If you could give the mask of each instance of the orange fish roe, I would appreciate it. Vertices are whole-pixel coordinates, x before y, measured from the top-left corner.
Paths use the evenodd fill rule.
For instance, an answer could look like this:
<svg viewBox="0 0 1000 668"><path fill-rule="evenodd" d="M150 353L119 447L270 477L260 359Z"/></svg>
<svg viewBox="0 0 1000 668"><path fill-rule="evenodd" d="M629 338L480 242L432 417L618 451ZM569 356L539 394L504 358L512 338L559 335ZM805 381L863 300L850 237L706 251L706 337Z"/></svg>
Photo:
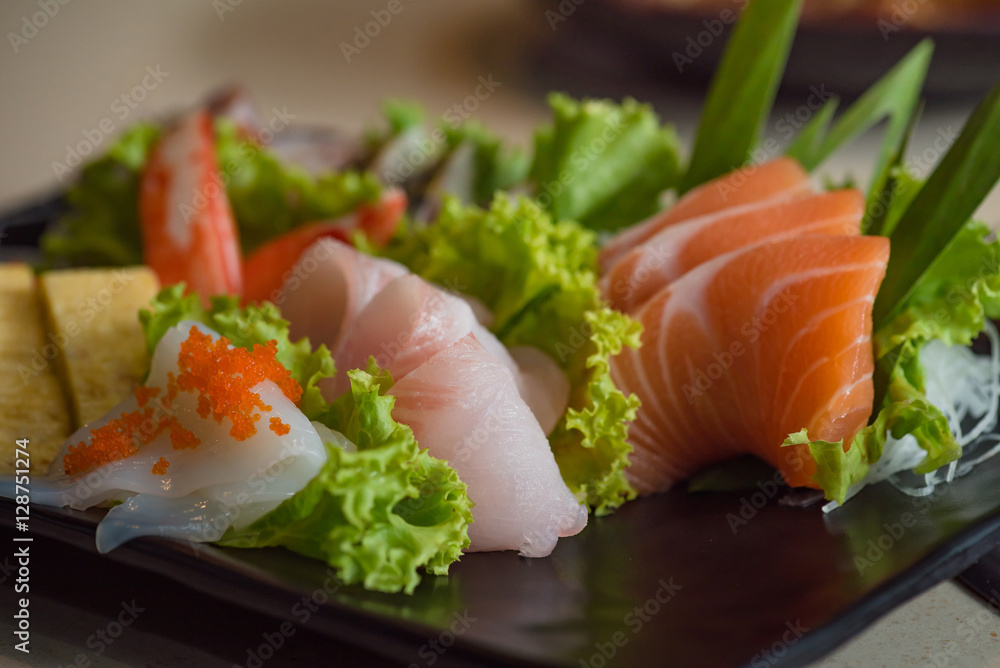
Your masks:
<svg viewBox="0 0 1000 668"><path fill-rule="evenodd" d="M169 430L172 444L175 449L192 448L200 444L200 439L180 424L174 416L162 415L156 418L152 406L140 411L122 413L121 417L91 431L90 444L82 440L77 446L70 446L63 460L64 469L67 475L74 475L135 454L141 446L148 443L165 430Z"/></svg>
<svg viewBox="0 0 1000 668"><path fill-rule="evenodd" d="M255 422L261 418L254 410L267 411L272 409L251 389L264 380L271 380L278 386L289 400L298 403L303 390L283 365L276 360L277 344L272 340L266 345L257 344L250 350L238 347L231 347L228 339L221 337L213 342L210 336L192 326L187 340L182 343L178 360L181 373L176 379L176 387L182 391L196 391L198 395L198 412L203 418L211 414L218 424L227 416L231 422L230 435L237 440L245 440L256 433Z"/></svg>
<svg viewBox="0 0 1000 668"><path fill-rule="evenodd" d="M178 391L175 374L172 372L168 372L167 377L168 381L167 386L167 395L165 401L166 405L170 405L176 397Z"/></svg>
<svg viewBox="0 0 1000 668"><path fill-rule="evenodd" d="M201 442L199 438L192 432L181 425L175 416L172 416L166 420L165 426L170 430L170 437L173 449L177 450L186 449L192 449L198 446Z"/></svg>
<svg viewBox="0 0 1000 668"><path fill-rule="evenodd" d="M146 416L136 411L129 413L122 413L121 417L110 422L106 425L91 430L91 443L82 442L75 446L70 446L63 460L64 468L67 475L77 474L129 456L138 451L138 440L142 433L140 428Z"/></svg>
<svg viewBox="0 0 1000 668"><path fill-rule="evenodd" d="M290 425L283 423L279 417L270 417L270 424L269 428L276 434L280 436L287 435L290 431Z"/></svg>
<svg viewBox="0 0 1000 668"><path fill-rule="evenodd" d="M91 430L91 439L70 447L63 460L66 475L76 475L134 454L164 431L168 431L172 446L176 450L196 448L201 441L195 434L183 426L169 410L179 391L197 392L197 413L205 419L212 415L218 424L227 416L232 424L229 434L239 442L257 433L255 424L262 416L253 410L270 411L272 407L264 404L259 395L250 390L264 380L272 380L292 402L298 403L303 391L286 368L276 360L277 342L272 340L266 345L255 345L252 350L230 346L230 341L223 336L213 342L211 337L192 327L187 340L182 343L178 357L179 375L168 371L166 394L155 408L166 412L155 417L154 406L146 407L150 399L160 395L162 388L153 386L137 386L133 392L141 410L127 412L103 426ZM279 436L289 433L291 427L273 416L270 420L270 429ZM161 457L152 470L153 475L163 475L170 463Z"/></svg>
<svg viewBox="0 0 1000 668"><path fill-rule="evenodd" d="M155 386L151 387L141 385L134 388L134 394L140 407L144 407L148 403L149 399L158 396L161 390L161 388Z"/></svg>
<svg viewBox="0 0 1000 668"><path fill-rule="evenodd" d="M151 472L155 475L161 475L165 474L170 464L162 455L152 468Z"/></svg>

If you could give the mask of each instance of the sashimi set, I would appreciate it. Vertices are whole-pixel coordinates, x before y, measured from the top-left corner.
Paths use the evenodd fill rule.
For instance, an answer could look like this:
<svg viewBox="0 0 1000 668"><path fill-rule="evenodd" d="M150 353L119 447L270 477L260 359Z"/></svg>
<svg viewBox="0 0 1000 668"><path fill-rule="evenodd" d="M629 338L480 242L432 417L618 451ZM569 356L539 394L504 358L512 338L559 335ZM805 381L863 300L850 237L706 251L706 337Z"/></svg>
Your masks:
<svg viewBox="0 0 1000 668"><path fill-rule="evenodd" d="M831 98L781 154L755 151L783 69L801 2L750 2L732 36L712 86L691 156L683 160L675 133L644 104L551 96L552 121L536 130L532 152L511 148L479 124L428 133L419 107L397 102L386 106L386 122L361 140L282 137L264 143L261 122L238 90L165 122L136 124L103 156L85 166L68 195L74 209L48 230L41 245L47 269L147 264L164 287L138 317L150 359L145 379L102 418L83 424L64 444L48 474L31 479L31 502L54 506L109 508L96 533L103 552L139 536L165 536L240 548L282 547L329 563L343 581L382 591L414 591L424 573L442 576L465 552L515 550L525 557L544 557L596 515L713 470L716 485L752 456L775 468L789 487L812 488L832 513L864 486L887 479L907 494L927 494L995 452L1000 355L989 318L1000 314L1000 245L972 215L1000 177L1000 86L981 102L936 170L924 181L907 171L905 156L932 47L922 43L841 115ZM814 171L835 149L888 119L868 192L847 181L819 186ZM989 355L975 355L967 346L980 336L993 342ZM2 479L0 494L13 496L13 479Z"/></svg>

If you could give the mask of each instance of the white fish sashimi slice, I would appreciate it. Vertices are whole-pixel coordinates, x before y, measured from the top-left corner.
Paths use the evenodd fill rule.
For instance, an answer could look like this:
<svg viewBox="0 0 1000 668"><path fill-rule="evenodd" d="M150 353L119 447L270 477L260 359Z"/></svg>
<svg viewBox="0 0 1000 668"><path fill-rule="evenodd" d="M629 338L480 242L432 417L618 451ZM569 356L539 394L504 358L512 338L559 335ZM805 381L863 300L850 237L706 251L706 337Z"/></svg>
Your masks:
<svg viewBox="0 0 1000 668"><path fill-rule="evenodd" d="M512 372L521 395L528 403L546 434L551 431L565 410L569 392L569 381L553 360L539 350L523 347L516 358L479 320L468 302L428 283L416 275L410 274L391 281L368 304L345 333L335 355L336 368L341 371L365 367L370 356L397 379L406 375L437 353L471 332L489 353ZM323 380L320 385L327 399L331 401L349 388L349 380L343 372L333 378Z"/></svg>
<svg viewBox="0 0 1000 668"><path fill-rule="evenodd" d="M550 433L564 412L568 401L569 383L559 366L541 351L521 351L518 359L488 330L493 314L477 299L432 286L397 263L372 257L336 240L322 238L304 253L283 288L280 306L284 317L289 320L292 340L307 336L314 347L324 343L333 353L339 373L334 378L321 380L320 388L330 402L350 387L344 371L366 367L369 355L397 378L423 363L427 358L470 332L514 374L521 394L535 413L546 434Z"/></svg>
<svg viewBox="0 0 1000 668"><path fill-rule="evenodd" d="M532 411L546 435L550 434L567 410L570 386L567 376L551 357L538 349L530 346L517 346L509 349L510 354L520 371L516 376L519 392Z"/></svg>
<svg viewBox="0 0 1000 668"><path fill-rule="evenodd" d="M538 423L519 394L510 370L494 358L471 333L438 353L398 381L389 392L396 397L393 418L411 427L419 443L434 456L448 461L467 485L474 504L470 551L518 550L525 557L543 557L551 553L560 537L575 535L587 525L587 509L579 504L562 479L550 447Z"/></svg>
<svg viewBox="0 0 1000 668"><path fill-rule="evenodd" d="M495 319L494 315L490 309L478 298L455 291L449 290L448 293L466 302L472 310L477 320L484 328L489 329L493 326Z"/></svg>
<svg viewBox="0 0 1000 668"><path fill-rule="evenodd" d="M139 409L135 397L129 397L98 422L85 426L67 441L50 476L32 480L32 502L83 509L111 500L126 501L111 510L101 524L98 546L103 552L139 535L166 535L199 540L217 540L219 528L245 526L299 491L319 473L327 458L324 440L336 442L343 439L321 425L311 423L271 380L265 380L253 388L271 410L261 411L256 433L239 442L229 435L231 424L225 417L221 422L198 416L196 396L180 391L168 409L178 422L201 440L196 448L174 449L167 431L161 432L133 455L109 463L81 476L67 477L61 463L69 448L91 438L91 430L107 424L124 413ZM217 339L218 335L200 324L184 322L166 332L154 354L146 385L166 388L169 373L177 374L179 349L193 326ZM266 427L273 415L289 426L289 433L280 436ZM151 470L161 456L170 463L166 474L154 475ZM0 493L6 494L6 481L0 487Z"/></svg>
<svg viewBox="0 0 1000 668"><path fill-rule="evenodd" d="M469 333L478 323L468 304L444 291L436 288L412 273L391 281L373 298L348 329L334 355L338 370L365 368L370 355L374 357L377 364L397 378L404 376L431 356ZM341 373L331 380L333 386L331 400L349 388L349 382L345 374Z"/></svg>
<svg viewBox="0 0 1000 668"><path fill-rule="evenodd" d="M308 248L302 255L283 286L278 301L283 317L290 322L290 336L293 341L307 336L313 346L326 345L331 351L336 350L339 340L358 314L385 285L394 279L409 273L405 267L389 260L372 257L334 239L321 239Z"/></svg>

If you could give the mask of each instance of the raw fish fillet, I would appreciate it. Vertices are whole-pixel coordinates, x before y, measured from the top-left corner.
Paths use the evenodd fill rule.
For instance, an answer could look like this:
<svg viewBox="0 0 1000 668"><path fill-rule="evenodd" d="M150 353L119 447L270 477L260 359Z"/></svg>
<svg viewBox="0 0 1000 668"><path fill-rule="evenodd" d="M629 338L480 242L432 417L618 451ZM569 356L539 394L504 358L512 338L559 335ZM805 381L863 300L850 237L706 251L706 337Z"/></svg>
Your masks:
<svg viewBox="0 0 1000 668"><path fill-rule="evenodd" d="M645 326L640 350L628 349L612 360L612 376L619 388L637 394L643 403L628 437L635 449L626 475L639 492L648 493L664 490L708 464L751 452L779 469L791 486L814 486L815 464L806 446L780 447L787 435L807 427L810 438L846 442L868 422L873 403L871 327L872 304L885 272L890 242L883 237L823 235L786 238L751 246L717 257L692 269L646 302L634 315Z"/></svg>
<svg viewBox="0 0 1000 668"><path fill-rule="evenodd" d="M519 393L510 370L494 356L471 333L441 351L397 381L389 393L397 397L392 417L412 428L418 442L437 458L446 459L468 485L470 498L474 501L470 551L517 550L525 557L543 557L551 553L559 538L574 535L587 525L587 512L564 483L544 433Z"/></svg>
<svg viewBox="0 0 1000 668"><path fill-rule="evenodd" d="M513 374L520 393L532 409L546 434L552 430L565 410L569 391L568 380L552 359L540 351L521 348L511 352L490 332L481 325L469 303L427 282L415 275L411 274L392 280L373 298L345 332L334 356L338 370L364 368L370 356L396 379L404 376L432 356L471 332L492 355ZM345 374L340 373L321 382L321 388L329 401L348 389L349 382ZM523 371L513 356L514 351L526 365Z"/></svg>
<svg viewBox="0 0 1000 668"><path fill-rule="evenodd" d="M423 363L430 356L472 332L491 353L514 373L518 388L535 413L544 431L548 434L559 421L568 403L569 383L560 367L541 351L518 348L509 351L482 323L493 317L478 300L460 297L430 284L395 262L374 258L334 239L322 239L306 250L283 287L279 307L289 323L292 340L306 336L314 346L325 344L334 355L338 374L319 383L325 397L331 401L349 388L346 370L366 367L370 355L397 379Z"/></svg>
<svg viewBox="0 0 1000 668"><path fill-rule="evenodd" d="M810 234L858 235L864 208L864 195L856 190L840 190L813 195L765 201L757 205L731 208L666 227L638 246L625 253L602 279L601 286L605 296L617 310L632 312L669 283L700 264L720 255L769 239Z"/></svg>
<svg viewBox="0 0 1000 668"><path fill-rule="evenodd" d="M379 291L392 280L410 272L398 263L373 257L357 251L352 247L330 238L318 240L304 252L283 285L278 304L284 318L290 322L290 334L292 341L306 336L314 346L325 345L332 351L336 350L341 335L350 325L356 316Z"/></svg>
<svg viewBox="0 0 1000 668"><path fill-rule="evenodd" d="M662 229L689 219L730 208L751 205L768 200L794 196L808 192L808 175L796 161L784 157L758 165L750 165L707 182L688 192L673 206L652 216L646 220L622 231L609 239L600 252L599 261L603 272L607 273L618 259L631 249L644 242Z"/></svg>

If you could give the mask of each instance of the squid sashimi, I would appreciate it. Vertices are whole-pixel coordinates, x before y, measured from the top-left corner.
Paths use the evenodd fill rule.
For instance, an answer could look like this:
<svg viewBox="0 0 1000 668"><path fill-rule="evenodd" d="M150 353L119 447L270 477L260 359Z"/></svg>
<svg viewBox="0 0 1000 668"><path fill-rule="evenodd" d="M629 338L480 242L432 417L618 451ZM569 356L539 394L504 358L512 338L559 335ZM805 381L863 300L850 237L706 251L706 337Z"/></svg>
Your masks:
<svg viewBox="0 0 1000 668"><path fill-rule="evenodd" d="M864 195L857 190L841 190L789 199L767 200L760 205L731 208L666 227L641 244L622 255L601 282L603 292L614 308L627 312L634 310L668 284L696 266L719 255L771 238L793 235L839 234L858 235L864 208Z"/></svg>
<svg viewBox="0 0 1000 668"><path fill-rule="evenodd" d="M361 253L347 245L332 239L321 239L308 248L302 255L284 284L278 301L282 314L290 323L290 334L293 340L308 337L314 345L324 344L332 351L336 350L342 332L348 328L356 316L379 291L392 280L410 273L400 264Z"/></svg>
<svg viewBox="0 0 1000 668"><path fill-rule="evenodd" d="M219 345L217 334L201 324L185 321L167 331L156 347L147 381L101 420L84 426L67 441L49 477L32 479L32 503L81 509L112 501L123 501L111 508L97 529L97 545L101 553L142 535L169 536L203 542L219 540L228 527L241 528L262 516L302 489L317 474L327 459L324 439L348 449L354 446L319 423L311 423L296 406L298 387L271 354L270 365L250 357L246 350ZM11 481L0 481L0 495L13 491Z"/></svg>
<svg viewBox="0 0 1000 668"><path fill-rule="evenodd" d="M806 446L781 447L788 435L806 428L811 439L846 442L868 422L873 402L872 304L885 273L890 241L881 237L824 235L789 238L755 245L716 258L698 266L655 295L633 315L645 326L639 350L626 350L612 360L612 376L618 387L635 393L643 402L628 435L634 449L627 477L641 494L664 490L708 464L751 452L776 467L791 486L814 486L815 464Z"/></svg>
<svg viewBox="0 0 1000 668"><path fill-rule="evenodd" d="M551 553L559 538L576 534L587 525L587 512L564 483L544 433L517 390L513 375L471 333L434 355L395 383L389 393L396 397L393 418L411 427L420 445L428 448L432 456L447 460L467 485L473 503L473 523L469 526L470 552L516 549L525 557L542 557Z"/></svg>
<svg viewBox="0 0 1000 668"><path fill-rule="evenodd" d="M732 172L705 183L685 194L674 206L616 234L603 247L599 256L600 266L605 273L628 251L644 242L662 229L686 220L730 208L751 205L773 199L793 196L808 192L808 175L796 161L788 158L780 158L760 165L751 166Z"/></svg>

